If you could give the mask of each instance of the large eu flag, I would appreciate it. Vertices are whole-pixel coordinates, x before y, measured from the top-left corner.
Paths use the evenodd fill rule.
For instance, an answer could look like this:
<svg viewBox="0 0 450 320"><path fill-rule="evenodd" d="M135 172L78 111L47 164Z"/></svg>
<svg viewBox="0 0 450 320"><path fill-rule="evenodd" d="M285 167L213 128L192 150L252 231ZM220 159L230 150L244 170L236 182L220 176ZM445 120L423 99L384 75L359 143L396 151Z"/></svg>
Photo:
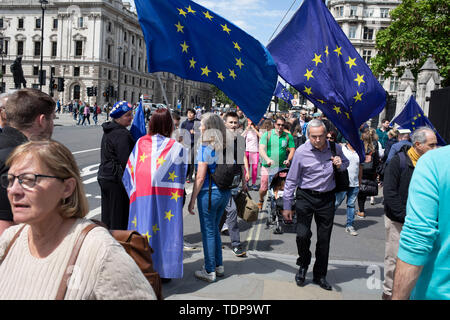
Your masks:
<svg viewBox="0 0 450 320"><path fill-rule="evenodd" d="M437 139L438 145L445 146L446 144L443 138L439 134L429 120L424 114L422 110L412 95L406 103L404 108L397 117L394 118L391 122L391 124L395 123L398 124L400 129L409 129L413 132L420 127L428 127L434 131L436 135Z"/></svg>
<svg viewBox="0 0 450 320"><path fill-rule="evenodd" d="M181 144L172 139L157 135L146 135L138 140L129 158L122 180L130 199L130 205L128 229L137 231L146 237L154 251L152 258L155 268L162 278L183 278L183 205L184 187L187 168L187 151Z"/></svg>
<svg viewBox="0 0 450 320"><path fill-rule="evenodd" d="M291 104L291 100L294 99L294 98L287 88L280 82L279 81L275 90L274 95L275 96L282 99L283 100L288 103Z"/></svg>
<svg viewBox="0 0 450 320"><path fill-rule="evenodd" d="M308 99L330 119L359 154L361 160L364 160L364 148L359 136L359 128L362 123L375 116L383 110L386 102L386 93L373 75L370 69L355 49L322 1L318 0L304 0L303 4L284 28L267 47L277 65L280 76Z"/></svg>
<svg viewBox="0 0 450 320"><path fill-rule="evenodd" d="M223 91L254 123L258 123L269 105L276 85L278 73L274 62L266 48L259 42L230 22L211 11L191 1L185 0L135 0L139 20L147 46L148 68L149 73L160 71L170 72L186 79L213 84Z"/></svg>

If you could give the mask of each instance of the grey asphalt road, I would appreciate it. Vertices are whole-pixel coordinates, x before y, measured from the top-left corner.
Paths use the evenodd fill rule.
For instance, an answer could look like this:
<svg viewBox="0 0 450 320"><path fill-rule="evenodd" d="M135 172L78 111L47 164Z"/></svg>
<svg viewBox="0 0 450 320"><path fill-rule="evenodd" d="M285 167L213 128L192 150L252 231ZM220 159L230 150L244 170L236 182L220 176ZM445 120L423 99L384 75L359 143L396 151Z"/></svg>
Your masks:
<svg viewBox="0 0 450 320"><path fill-rule="evenodd" d="M335 216L330 249L330 260L368 262L382 265L384 256L384 225L383 218L382 197L375 197L376 205L366 204L366 219L355 218L354 226L359 234L358 236L351 236L345 232L346 213L345 208L345 201L337 211ZM73 126L69 121L68 125L54 127L53 139L62 142L72 151L80 169L90 208L90 217L100 219L101 192L96 177L100 160L100 144L102 136L102 130L100 126L91 126L85 127ZM253 223L248 223L239 219L239 225L241 232L241 244L248 250L297 256L297 250L295 242L295 229L286 227L283 234L274 234L273 229L266 226L266 213L261 211L259 220ZM201 247L201 236L198 215L193 216L188 213L186 204L184 214L184 227L185 241L194 246ZM313 233L311 251L314 257L316 238L316 227L313 220L312 229ZM222 236L224 248L231 247L229 236ZM187 184L186 188L188 197L186 203L189 202L193 184ZM258 193L252 190L250 193L254 200L258 201ZM383 194L381 189L379 195Z"/></svg>

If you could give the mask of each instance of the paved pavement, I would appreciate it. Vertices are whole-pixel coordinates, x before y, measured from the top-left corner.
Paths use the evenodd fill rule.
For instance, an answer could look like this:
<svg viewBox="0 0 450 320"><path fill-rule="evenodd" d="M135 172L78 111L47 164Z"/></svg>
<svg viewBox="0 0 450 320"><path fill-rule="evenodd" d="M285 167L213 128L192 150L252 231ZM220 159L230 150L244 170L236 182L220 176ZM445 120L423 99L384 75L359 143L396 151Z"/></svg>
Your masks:
<svg viewBox="0 0 450 320"><path fill-rule="evenodd" d="M167 300L380 300L382 292L383 266L382 262L378 262L347 260L330 260L328 269L327 280L332 285L333 291L327 291L312 283L312 269L314 262L313 258L307 274L305 286L299 288L293 279L298 269L295 255L253 250L247 251L247 258L237 258L228 247L224 246L223 253L225 276L212 283L208 283L194 278L194 272L202 267L204 259L201 244L197 248L184 251L184 277L180 279L174 279L170 282L163 285L163 294ZM71 114L57 114L54 123L58 126L76 126ZM265 225L265 215L261 215L260 219L252 224L256 226L261 224ZM98 124L103 123L106 119L106 115L100 113ZM313 253L315 247L311 246L311 250Z"/></svg>

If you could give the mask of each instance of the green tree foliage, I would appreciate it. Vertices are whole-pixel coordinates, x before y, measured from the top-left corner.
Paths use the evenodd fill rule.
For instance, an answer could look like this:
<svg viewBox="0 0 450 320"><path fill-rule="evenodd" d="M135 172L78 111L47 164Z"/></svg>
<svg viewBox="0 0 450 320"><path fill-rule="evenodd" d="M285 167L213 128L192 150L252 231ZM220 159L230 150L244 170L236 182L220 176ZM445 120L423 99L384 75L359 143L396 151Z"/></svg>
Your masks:
<svg viewBox="0 0 450 320"><path fill-rule="evenodd" d="M375 75L384 75L388 77L394 73L402 75L406 67L410 69L416 78L419 70L426 60L429 54L431 55L439 69L441 75L444 79L442 86L450 86L450 0L403 0L401 4L395 9L390 12L392 23L388 28L381 30L377 33L376 46L378 53L371 61L371 68ZM401 60L407 62L407 66L399 66L398 63Z"/></svg>
<svg viewBox="0 0 450 320"><path fill-rule="evenodd" d="M218 88L216 86L212 85L211 87L213 92L214 97L216 100L218 102L225 105L227 104L233 107L235 104L229 97Z"/></svg>

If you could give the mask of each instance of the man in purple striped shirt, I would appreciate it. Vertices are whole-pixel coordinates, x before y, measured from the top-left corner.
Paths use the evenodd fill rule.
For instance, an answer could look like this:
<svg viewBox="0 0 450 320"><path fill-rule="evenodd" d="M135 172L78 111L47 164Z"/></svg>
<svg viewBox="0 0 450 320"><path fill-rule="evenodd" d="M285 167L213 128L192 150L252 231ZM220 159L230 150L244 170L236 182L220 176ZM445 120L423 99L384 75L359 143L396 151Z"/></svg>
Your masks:
<svg viewBox="0 0 450 320"><path fill-rule="evenodd" d="M297 235L296 240L299 257L296 262L300 267L295 277L296 284L303 287L308 267L311 261L311 253L310 248L312 233L310 229L313 215L317 225L317 232L316 259L313 270L313 283L317 284L324 289L331 290L331 286L326 280L326 276L328 264L329 246L335 211L334 205L335 201L335 183L333 166L342 171L348 167L349 161L343 154L341 146L336 143L336 157L332 156L330 144L326 139L327 132L326 127L322 121L316 119L309 122L307 129L307 136L309 140L299 147L296 151L288 174L286 179L283 198L284 202L283 217L290 222L294 213L293 209L294 191L296 196L295 207L297 218Z"/></svg>

